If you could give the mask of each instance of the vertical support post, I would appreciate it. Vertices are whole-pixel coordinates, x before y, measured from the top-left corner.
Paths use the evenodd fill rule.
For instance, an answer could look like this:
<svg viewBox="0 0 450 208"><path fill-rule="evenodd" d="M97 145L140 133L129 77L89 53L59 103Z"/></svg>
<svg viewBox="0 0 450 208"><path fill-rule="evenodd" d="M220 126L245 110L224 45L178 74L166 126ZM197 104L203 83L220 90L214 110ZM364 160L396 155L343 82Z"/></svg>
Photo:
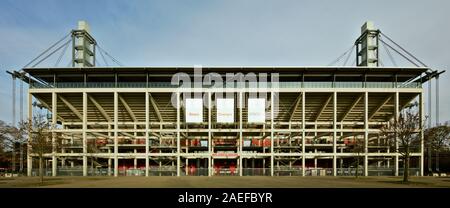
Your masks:
<svg viewBox="0 0 450 208"><path fill-rule="evenodd" d="M57 174L57 167L56 148L56 136L57 136L55 131L56 129L57 108L57 96L56 92L52 92L52 120L51 124L52 128L52 175L54 178Z"/></svg>
<svg viewBox="0 0 450 208"><path fill-rule="evenodd" d="M65 155L61 158L61 165L64 169L66 165L66 155L65 157L66 150L63 146L61 149L61 153ZM65 130L65 126L63 122L61 126L63 130L64 128ZM64 142L65 145L67 141L65 140L61 141Z"/></svg>
<svg viewBox="0 0 450 208"><path fill-rule="evenodd" d="M148 88L145 93L145 133L145 176L149 176L149 95Z"/></svg>
<svg viewBox="0 0 450 208"><path fill-rule="evenodd" d="M32 140L32 138L30 137L28 138L27 149L27 176L32 176L32 155L31 157L32 152L30 143ZM31 126L33 118L32 99L32 94L30 93L28 93L28 121ZM30 133L29 131L29 135L31 135Z"/></svg>
<svg viewBox="0 0 450 208"><path fill-rule="evenodd" d="M420 114L420 127L421 147L420 166L420 176L424 176L424 138L424 105L423 92L421 92L419 96Z"/></svg>
<svg viewBox="0 0 450 208"><path fill-rule="evenodd" d="M270 129L271 139L271 176L274 176L274 94L272 90L271 89L270 96L270 113L271 125Z"/></svg>
<svg viewBox="0 0 450 208"><path fill-rule="evenodd" d="M305 91L303 91L302 94L302 100L301 98L302 104L302 118L301 116L302 122L301 120L302 126L302 176L305 176L305 157L306 155L305 150L306 152L305 143L306 145L305 138L305 103Z"/></svg>
<svg viewBox="0 0 450 208"><path fill-rule="evenodd" d="M177 170L177 176L180 176L180 168L181 160L180 156L181 152L180 143L180 93L178 92L176 93L177 99L176 98L177 107L176 105L177 115L177 162L176 166Z"/></svg>
<svg viewBox="0 0 450 208"><path fill-rule="evenodd" d="M13 113L12 124L14 126L16 126L16 76L14 75L12 75L12 115ZM13 164L13 171L15 167Z"/></svg>
<svg viewBox="0 0 450 208"><path fill-rule="evenodd" d="M137 158L137 149L134 149L134 150L133 154L134 152L133 156L134 154L133 167L135 169L137 169L137 161L138 163Z"/></svg>
<svg viewBox="0 0 450 208"><path fill-rule="evenodd" d="M185 159L185 175L188 176L189 174L189 161L187 157Z"/></svg>
<svg viewBox="0 0 450 208"><path fill-rule="evenodd" d="M398 145L398 140L396 132L395 134L395 159L394 163L395 173L394 171L396 177L397 176L399 175L399 154L398 150L399 146ZM397 125L399 114L399 93L397 90L395 93L395 104L394 108L395 124Z"/></svg>
<svg viewBox="0 0 450 208"><path fill-rule="evenodd" d="M118 175L118 92L116 91L114 91L114 177L117 177Z"/></svg>
<svg viewBox="0 0 450 208"><path fill-rule="evenodd" d="M87 160L87 120L87 93L85 92L83 92L83 119L82 123L83 133L82 132L83 138L83 176L87 176L88 161Z"/></svg>
<svg viewBox="0 0 450 208"><path fill-rule="evenodd" d="M435 97L436 101L435 99L436 105L436 124L434 125L438 126L439 124L439 112L440 114L439 109L439 73L436 77L436 92ZM439 172L439 170L436 171Z"/></svg>
<svg viewBox="0 0 450 208"><path fill-rule="evenodd" d="M368 93L366 90L365 94L364 109L364 176L368 176L368 141L369 137L368 132L369 127L368 120Z"/></svg>
<svg viewBox="0 0 450 208"><path fill-rule="evenodd" d="M208 168L208 176L211 176L212 174L212 166L211 161L212 163L212 141L211 137L212 135L211 130L212 120L211 115L212 109L211 101L212 103L211 92L208 92Z"/></svg>
<svg viewBox="0 0 450 208"><path fill-rule="evenodd" d="M432 126L432 88L431 77L428 81L428 128L431 128ZM431 175L432 173L432 152L431 147L428 147L428 171Z"/></svg>
<svg viewBox="0 0 450 208"><path fill-rule="evenodd" d="M239 107L240 105L239 112L240 112L239 115L240 122L239 123L239 159L239 169L240 175L242 172L242 167L241 163L242 157L242 146L243 128L243 109L244 105L243 98L243 91L239 92Z"/></svg>
<svg viewBox="0 0 450 208"><path fill-rule="evenodd" d="M138 160L137 157L137 150L138 149L134 148L134 159L133 163L134 161L133 168L136 169L137 169ZM137 138L137 125L138 124L134 123L133 128L133 134L134 138L132 139L136 140L133 142L138 143L136 142Z"/></svg>
<svg viewBox="0 0 450 208"><path fill-rule="evenodd" d="M336 176L337 174L337 150L336 145L337 147L336 137L337 131L336 133L337 124L336 126L337 118L337 93L335 90L333 93L333 176Z"/></svg>
<svg viewBox="0 0 450 208"><path fill-rule="evenodd" d="M12 122L12 126L15 127L16 127L16 77L13 73L12 76L12 116L13 114ZM12 171L15 171L16 169L16 153L15 146L13 143L12 148Z"/></svg>
<svg viewBox="0 0 450 208"><path fill-rule="evenodd" d="M19 92L20 100L19 98L20 108L19 115L20 122L22 122L24 118L23 117L23 106L24 108L23 101L23 74L20 74L20 94ZM19 162L19 172L22 173L23 171L23 146L21 141L19 149L20 153L19 152L20 157Z"/></svg>
<svg viewBox="0 0 450 208"><path fill-rule="evenodd" d="M112 161L110 157L111 153L111 149L109 147L108 149L108 156L109 154L108 158L109 156L108 161L108 168L107 172L108 176L111 176L111 167Z"/></svg>

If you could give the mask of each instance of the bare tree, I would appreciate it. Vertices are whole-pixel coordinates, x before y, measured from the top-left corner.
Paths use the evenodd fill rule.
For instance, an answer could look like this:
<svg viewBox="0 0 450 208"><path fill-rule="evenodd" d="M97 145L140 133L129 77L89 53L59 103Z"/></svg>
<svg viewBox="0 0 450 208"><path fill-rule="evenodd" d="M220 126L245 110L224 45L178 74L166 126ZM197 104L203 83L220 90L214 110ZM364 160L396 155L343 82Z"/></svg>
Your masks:
<svg viewBox="0 0 450 208"><path fill-rule="evenodd" d="M422 124L420 114L417 109L418 104L417 102L409 105L403 110L399 114L397 119L393 118L381 129L381 135L385 136L389 144L397 148L394 148L396 152L400 153L403 160L404 161L403 166L403 182L408 182L409 178L409 172L410 160L411 152L415 146L420 143L420 129L422 128Z"/></svg>
<svg viewBox="0 0 450 208"><path fill-rule="evenodd" d="M11 159L8 153L11 152L12 154L12 147L11 142L12 144L12 138L10 132L10 126L5 123L4 121L0 121L0 156L2 163L4 162L8 163L6 164L12 163L12 157Z"/></svg>
<svg viewBox="0 0 450 208"><path fill-rule="evenodd" d="M20 150L24 143L25 144L27 140L25 135L21 133L21 131L17 128L13 126L7 124L3 121L0 121L0 147L2 150L1 152L4 154L11 152L11 155L12 171L15 171L16 157L16 146L18 143ZM23 166L22 162L23 154L20 154L20 167L24 167ZM4 157L7 155L1 155Z"/></svg>
<svg viewBox="0 0 450 208"><path fill-rule="evenodd" d="M435 151L436 155L436 170L438 173L440 172L439 167L439 156L440 152L444 150L445 148L449 146L450 138L450 127L448 126L442 125L444 126L439 126L427 129L425 132L426 143L428 147Z"/></svg>
<svg viewBox="0 0 450 208"><path fill-rule="evenodd" d="M44 158L45 154L52 152L53 148L57 148L58 142L53 143L52 140L51 123L47 120L45 116L39 114L31 119L31 121L21 122L20 125L20 131L28 135L29 138L28 143L30 149L30 153L34 154L38 157L39 161L39 170L40 182L43 183L44 177L43 179L44 173L43 168Z"/></svg>
<svg viewBox="0 0 450 208"><path fill-rule="evenodd" d="M355 139L352 145L350 146L351 150L354 154L355 159L356 159L354 163L356 163L356 177L357 179L360 173L359 172L360 163L362 155L363 154L365 150L364 145L364 140L362 139Z"/></svg>

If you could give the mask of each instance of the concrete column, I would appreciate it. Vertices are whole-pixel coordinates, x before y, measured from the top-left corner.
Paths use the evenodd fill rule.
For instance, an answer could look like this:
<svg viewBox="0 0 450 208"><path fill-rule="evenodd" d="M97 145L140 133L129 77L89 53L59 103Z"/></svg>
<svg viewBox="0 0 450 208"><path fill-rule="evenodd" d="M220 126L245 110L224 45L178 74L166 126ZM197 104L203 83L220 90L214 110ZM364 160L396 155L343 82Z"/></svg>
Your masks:
<svg viewBox="0 0 450 208"><path fill-rule="evenodd" d="M176 166L177 172L177 176L180 176L180 170L181 160L180 156L181 152L180 143L180 107L181 107L180 102L180 94L178 91L176 94L177 98L176 99L177 104L176 108L177 112L177 162Z"/></svg>
<svg viewBox="0 0 450 208"><path fill-rule="evenodd" d="M274 94L272 90L270 93L270 119L271 125L270 129L271 139L271 176L274 176ZM279 142L279 139L278 140Z"/></svg>
<svg viewBox="0 0 450 208"><path fill-rule="evenodd" d="M52 134L52 175L54 178L57 174L57 167L56 148L56 139L57 135L55 131L56 127L57 109L57 94L54 92L52 92Z"/></svg>
<svg viewBox="0 0 450 208"><path fill-rule="evenodd" d="M111 169L112 161L110 157L111 156L109 156L108 161L108 176L111 176ZM112 149L108 148L108 155L110 155L111 155L111 150Z"/></svg>
<svg viewBox="0 0 450 208"><path fill-rule="evenodd" d="M419 96L420 114L420 120L421 118L420 125L420 129L421 143L421 147L420 166L420 176L424 176L424 168L425 170L424 163L424 128L423 130L425 118L424 117L424 105L423 92L421 92ZM440 95L435 95L438 96Z"/></svg>
<svg viewBox="0 0 450 208"><path fill-rule="evenodd" d="M138 163L137 159L137 155L136 157L137 153L137 149L134 149L134 162L133 160L134 164L133 162L134 169L137 169L137 161Z"/></svg>
<svg viewBox="0 0 450 208"><path fill-rule="evenodd" d="M341 171L341 174L343 174L343 159L342 157L343 149L341 146L340 151L340 162L339 167ZM341 121L340 128L340 138L342 141L343 137L343 125Z"/></svg>
<svg viewBox="0 0 450 208"><path fill-rule="evenodd" d="M208 167L207 165L208 171L208 176L212 176L212 163L211 165L212 159L212 140L211 135L212 137L211 128L212 120L211 116L212 108L211 102L212 102L211 96L211 92L208 92Z"/></svg>
<svg viewBox="0 0 450 208"><path fill-rule="evenodd" d="M83 176L87 176L88 169L87 152L87 112L87 93L85 92L83 92L83 120L82 118L83 126L82 124L83 130L83 134L82 132L83 138Z"/></svg>
<svg viewBox="0 0 450 208"><path fill-rule="evenodd" d="M395 157L394 164L395 172L395 176L398 176L399 174L399 161L398 144L398 139L396 135L395 138ZM395 94L395 98L394 111L395 120L396 124L398 122L399 112L399 93L398 90Z"/></svg>
<svg viewBox="0 0 450 208"><path fill-rule="evenodd" d="M241 174L242 171L241 172L242 168L241 169L242 165L242 159L240 156L238 161L237 159L237 164L238 162L237 166L241 168L238 170L239 174ZM243 175L240 175L240 177L241 176Z"/></svg>
<svg viewBox="0 0 450 208"><path fill-rule="evenodd" d="M64 169L66 165L66 157L62 157L64 158L61 158L61 165ZM66 151L63 147L61 150L61 153L65 154L66 152Z"/></svg>
<svg viewBox="0 0 450 208"><path fill-rule="evenodd" d="M212 177L214 174L214 158L211 158L211 164L212 168L211 173Z"/></svg>
<svg viewBox="0 0 450 208"><path fill-rule="evenodd" d="M149 93L147 90L145 93L145 115L146 113L145 120L146 118L145 125L145 164L145 176L149 176L149 127L149 116Z"/></svg>
<svg viewBox="0 0 450 208"><path fill-rule="evenodd" d="M114 177L117 177L118 175L118 135L118 94L115 90L114 95L114 135Z"/></svg>
<svg viewBox="0 0 450 208"><path fill-rule="evenodd" d="M265 165L266 161L265 163L266 159L265 157L262 162L263 162L263 174L265 177L266 174L266 170Z"/></svg>
<svg viewBox="0 0 450 208"><path fill-rule="evenodd" d="M32 139L33 138L29 137L29 141L27 144L27 176L32 176L32 159L31 152L32 154L30 142ZM31 123L33 119L32 98L32 94L30 93L28 93L28 122L30 122Z"/></svg>
<svg viewBox="0 0 450 208"><path fill-rule="evenodd" d="M72 169L73 167L74 169L74 163L73 158L70 163ZM74 144L73 137L71 137L70 142L71 146L72 145ZM74 152L73 148L71 151L72 155Z"/></svg>
<svg viewBox="0 0 450 208"><path fill-rule="evenodd" d="M364 97L364 130L365 128L364 135L364 175L367 176L368 176L368 130L369 126L368 125L368 93L366 90Z"/></svg>
<svg viewBox="0 0 450 208"><path fill-rule="evenodd" d="M187 157L185 160L185 173L187 177L189 174L189 170L188 163L189 161Z"/></svg>
<svg viewBox="0 0 450 208"><path fill-rule="evenodd" d="M134 169L137 169L137 162L138 164L137 155L137 150L138 149L134 148L134 161L132 162L134 162L133 166L134 164ZM137 131L136 133L137 128L137 124L135 123L133 127L134 127L133 133L134 137L134 140L138 140L136 139L137 135ZM136 144L136 141L135 142Z"/></svg>
<svg viewBox="0 0 450 208"><path fill-rule="evenodd" d="M305 138L305 91L303 91L302 94L302 99L301 97L302 105L302 122L301 120L302 126L302 176L305 176L305 154L306 156L305 150L306 152L305 143L306 145Z"/></svg>
<svg viewBox="0 0 450 208"><path fill-rule="evenodd" d="M243 128L243 110L242 110L244 106L243 97L243 92L239 92L239 128L239 149L238 147L239 155L239 163L242 159L242 146ZM241 176L242 172L242 166L240 162L239 164L239 173Z"/></svg>
<svg viewBox="0 0 450 208"><path fill-rule="evenodd" d="M61 165L64 169L66 166L66 157L62 157L61 160ZM63 154L67 153L65 148L63 147L62 146L61 151ZM64 123L62 123L61 127L63 128L61 129L66 129L66 127ZM67 144L67 140L64 139L63 141L65 145Z"/></svg>
<svg viewBox="0 0 450 208"><path fill-rule="evenodd" d="M337 93L335 90L333 93L333 176L336 176L337 174L337 146L336 137L337 131L336 133L337 125L336 126L337 118Z"/></svg>

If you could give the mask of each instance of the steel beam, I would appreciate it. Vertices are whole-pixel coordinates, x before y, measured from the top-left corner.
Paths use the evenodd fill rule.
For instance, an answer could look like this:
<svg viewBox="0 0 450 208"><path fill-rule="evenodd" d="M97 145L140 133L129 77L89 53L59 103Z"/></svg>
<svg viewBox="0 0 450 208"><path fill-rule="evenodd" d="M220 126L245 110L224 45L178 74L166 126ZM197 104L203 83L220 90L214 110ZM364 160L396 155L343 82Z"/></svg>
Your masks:
<svg viewBox="0 0 450 208"><path fill-rule="evenodd" d="M136 117L131 108L122 96L119 94L118 96L122 104L125 108L133 121L135 122L137 121Z"/></svg>
<svg viewBox="0 0 450 208"><path fill-rule="evenodd" d="M360 101L364 96L364 94L360 94L362 95L358 96L358 98L353 101L353 102L345 112L341 118L340 120L341 122L345 120L345 119L348 115L353 109Z"/></svg>
<svg viewBox="0 0 450 208"><path fill-rule="evenodd" d="M297 109L299 104L301 103L302 96L300 93L296 100L294 107L291 109L290 114L289 121L290 123L292 119L296 110Z"/></svg>
<svg viewBox="0 0 450 208"><path fill-rule="evenodd" d="M112 122L112 120L101 105L95 100L95 98L90 95L88 95L89 100L93 103L100 112L105 119L109 122Z"/></svg>
<svg viewBox="0 0 450 208"><path fill-rule="evenodd" d="M59 95L58 97L76 116L81 120L83 120L83 116L70 102L66 100L67 99L63 97L65 96Z"/></svg>
<svg viewBox="0 0 450 208"><path fill-rule="evenodd" d="M159 121L162 122L164 122L161 114L158 107L156 102L151 94L149 92L150 103L151 101L152 106L155 111Z"/></svg>
<svg viewBox="0 0 450 208"><path fill-rule="evenodd" d="M320 116L326 108L329 103L333 97L333 94L335 93L333 93L330 95L329 96L325 102L321 107L318 112L315 119L313 120L316 121L320 118Z"/></svg>
<svg viewBox="0 0 450 208"><path fill-rule="evenodd" d="M369 114L368 119L369 120L371 120L376 113L380 110L392 99L393 95L390 95L386 97L383 101L384 102L380 102L378 106Z"/></svg>

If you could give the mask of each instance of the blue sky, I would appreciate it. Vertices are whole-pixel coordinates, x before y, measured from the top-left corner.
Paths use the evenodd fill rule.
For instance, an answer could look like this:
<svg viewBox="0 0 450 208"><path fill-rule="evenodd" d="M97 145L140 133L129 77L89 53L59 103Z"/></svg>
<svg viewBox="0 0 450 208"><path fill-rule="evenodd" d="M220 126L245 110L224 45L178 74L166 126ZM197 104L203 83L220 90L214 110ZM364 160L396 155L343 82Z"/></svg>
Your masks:
<svg viewBox="0 0 450 208"><path fill-rule="evenodd" d="M450 27L449 18L450 2L445 0L418 1L408 0L388 1L328 0L310 1L278 0L280 1L232 0L126 1L102 0L96 1L42 0L38 1L2 0L0 6L0 80L0 107L0 119L8 122L12 121L11 106L11 79L4 71L13 69L17 70L75 27L78 20L85 20L89 22L92 34L103 48L125 65L138 66L171 65L291 65L306 66L327 65L349 48L360 33L360 26L367 20L373 21L375 25L431 67L438 69L447 69L450 64ZM450 120L449 100L446 89L450 86L448 72L440 79L441 85L441 121ZM53 66L54 62L50 61L39 66ZM397 62L407 65L397 57ZM385 59L384 63L389 66L389 60ZM63 60L61 66L67 63Z"/></svg>

